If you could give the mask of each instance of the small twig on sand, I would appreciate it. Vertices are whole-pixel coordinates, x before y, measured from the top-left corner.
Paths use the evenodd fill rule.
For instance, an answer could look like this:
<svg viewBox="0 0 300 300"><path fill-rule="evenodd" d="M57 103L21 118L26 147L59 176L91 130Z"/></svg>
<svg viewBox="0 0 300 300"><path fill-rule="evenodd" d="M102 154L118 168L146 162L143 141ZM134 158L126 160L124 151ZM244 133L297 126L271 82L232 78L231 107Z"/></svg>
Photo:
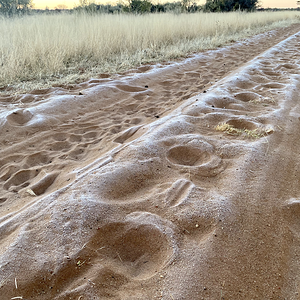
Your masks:
<svg viewBox="0 0 300 300"><path fill-rule="evenodd" d="M87 242L81 247L81 251L84 247L85 249L85 246L89 243Z"/></svg>
<svg viewBox="0 0 300 300"><path fill-rule="evenodd" d="M123 262L118 252L116 252L121 262Z"/></svg>
<svg viewBox="0 0 300 300"><path fill-rule="evenodd" d="M88 278L88 282L92 284L93 285L97 285L89 279Z"/></svg>
<svg viewBox="0 0 300 300"><path fill-rule="evenodd" d="M269 150L269 142L267 138L268 137L264 137L266 140L267 145L268 143L267 149L265 155L267 155Z"/></svg>

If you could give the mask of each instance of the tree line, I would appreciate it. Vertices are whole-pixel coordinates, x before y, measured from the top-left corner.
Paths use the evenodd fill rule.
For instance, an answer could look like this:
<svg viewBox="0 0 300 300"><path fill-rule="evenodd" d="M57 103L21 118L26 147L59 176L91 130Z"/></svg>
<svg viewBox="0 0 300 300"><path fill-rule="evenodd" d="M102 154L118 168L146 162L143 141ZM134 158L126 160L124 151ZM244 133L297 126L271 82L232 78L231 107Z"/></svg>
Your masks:
<svg viewBox="0 0 300 300"><path fill-rule="evenodd" d="M211 12L236 11L234 10L249 11L253 11L258 8L259 0L206 0L206 3L203 5L199 5L195 2L191 0L183 0L176 2L169 2L162 4L154 4L149 0L129 0L125 3L120 3L115 6L107 5L101 5L94 2L89 2L89 0L80 0L80 4L73 9L78 10L85 10L90 12L103 11L114 13L115 12L149 13L154 12L167 12L171 11L182 12L194 12L198 11Z"/></svg>
<svg viewBox="0 0 300 300"><path fill-rule="evenodd" d="M0 0L0 13L4 14L9 16L14 15L27 13L32 7L32 0Z"/></svg>
<svg viewBox="0 0 300 300"><path fill-rule="evenodd" d="M122 13L120 12L129 13L136 13L140 14L144 13L165 12L175 11L176 12L194 12L198 11L211 12L223 12L240 10L243 11L253 11L257 9L259 0L206 0L205 5L199 5L191 0L183 0L176 2L169 2L162 4L154 4L149 0L124 0L127 2L121 2L115 5L109 5L98 4L92 0L79 0L79 5L68 11L84 11L90 13ZM0 13L7 16L19 15L31 12L34 9L33 0L0 0ZM55 11L59 11L63 10L59 5Z"/></svg>

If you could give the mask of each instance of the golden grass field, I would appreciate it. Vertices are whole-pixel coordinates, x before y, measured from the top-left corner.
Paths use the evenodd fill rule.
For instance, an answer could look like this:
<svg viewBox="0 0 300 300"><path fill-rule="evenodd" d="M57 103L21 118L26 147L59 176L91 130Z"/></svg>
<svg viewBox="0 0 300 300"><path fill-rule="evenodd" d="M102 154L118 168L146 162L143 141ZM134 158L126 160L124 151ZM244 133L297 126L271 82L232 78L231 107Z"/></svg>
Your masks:
<svg viewBox="0 0 300 300"><path fill-rule="evenodd" d="M299 12L265 12L249 13L233 12L229 13L162 14L134 15L121 14L117 15L89 15L85 14L37 15L10 19L4 18L0 19L0 79L0 87L12 86L14 90L23 91L58 84L72 83L88 79L100 73L110 73L121 72L141 64L173 60L191 53L215 48L223 45L276 27L285 26L299 21Z"/></svg>

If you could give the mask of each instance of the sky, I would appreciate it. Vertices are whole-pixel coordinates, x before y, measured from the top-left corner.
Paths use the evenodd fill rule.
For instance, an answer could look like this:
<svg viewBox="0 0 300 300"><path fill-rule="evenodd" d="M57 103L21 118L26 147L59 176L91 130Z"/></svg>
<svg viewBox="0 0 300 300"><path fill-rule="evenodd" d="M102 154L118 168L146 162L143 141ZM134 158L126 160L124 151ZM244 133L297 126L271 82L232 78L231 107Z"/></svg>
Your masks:
<svg viewBox="0 0 300 300"><path fill-rule="evenodd" d="M79 4L79 0L33 0L34 6L35 8L40 9L44 9L47 7L51 9L55 8L59 5L64 5L70 8L74 7L74 5L78 5ZM261 0L262 5L263 7L282 8L293 8L297 7L296 2L298 1L294 0ZM114 0L97 0L94 2L99 3L114 3L118 1ZM205 3L205 0L200 0L199 3ZM164 2L168 2L166 1L161 1ZM172 0L168 1L172 2ZM157 1L152 1L155 2Z"/></svg>

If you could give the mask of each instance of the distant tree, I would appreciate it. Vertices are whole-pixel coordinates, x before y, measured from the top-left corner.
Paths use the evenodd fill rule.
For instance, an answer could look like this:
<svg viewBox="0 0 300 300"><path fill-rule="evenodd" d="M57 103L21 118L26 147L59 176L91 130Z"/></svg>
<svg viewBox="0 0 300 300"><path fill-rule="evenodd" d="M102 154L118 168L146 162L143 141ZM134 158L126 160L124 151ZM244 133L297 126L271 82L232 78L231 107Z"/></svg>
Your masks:
<svg viewBox="0 0 300 300"><path fill-rule="evenodd" d="M87 0L79 0L79 5L80 7L84 7L90 5L91 3L91 1Z"/></svg>
<svg viewBox="0 0 300 300"><path fill-rule="evenodd" d="M96 4L94 1L86 0L79 0L79 5L73 9L76 11L80 11L83 12L93 13L99 10L100 5Z"/></svg>
<svg viewBox="0 0 300 300"><path fill-rule="evenodd" d="M215 12L222 11L228 11L241 10L252 11L259 7L259 0L206 0L206 3L203 10Z"/></svg>
<svg viewBox="0 0 300 300"><path fill-rule="evenodd" d="M58 4L55 9L59 10L63 10L67 9L67 6L64 4Z"/></svg>
<svg viewBox="0 0 300 300"><path fill-rule="evenodd" d="M32 6L32 0L0 0L0 13L10 16L17 14L24 13L28 11Z"/></svg>
<svg viewBox="0 0 300 300"><path fill-rule="evenodd" d="M128 5L124 5L123 7L123 11L126 12L131 12L139 14L152 12L151 11L152 7L153 6L151 2L147 0L128 0Z"/></svg>
<svg viewBox="0 0 300 300"><path fill-rule="evenodd" d="M166 12L174 12L178 13L182 12L182 3L180 2L168 2L162 5L164 6Z"/></svg>
<svg viewBox="0 0 300 300"><path fill-rule="evenodd" d="M149 12L151 11L152 3L150 1L144 0L131 0L131 11L139 13L144 13Z"/></svg>
<svg viewBox="0 0 300 300"><path fill-rule="evenodd" d="M192 1L193 0L182 0L181 3L182 11L185 12L194 12L198 11L202 9L202 6L197 5L197 3Z"/></svg>
<svg viewBox="0 0 300 300"><path fill-rule="evenodd" d="M152 5L151 8L151 13L163 12L167 11L165 9L165 6L162 4L158 4L156 5Z"/></svg>
<svg viewBox="0 0 300 300"><path fill-rule="evenodd" d="M79 6L74 7L74 11L78 12L97 13L112 13L112 14L124 12L129 13L141 14L146 13L153 13L160 12L158 13L169 12L173 12L177 13L186 12L195 12L201 10L202 6L197 5L193 0L181 0L181 2L169 2L162 4L152 4L150 0L118 0L119 2L114 6L108 4L104 5L95 3L94 0L79 0Z"/></svg>

